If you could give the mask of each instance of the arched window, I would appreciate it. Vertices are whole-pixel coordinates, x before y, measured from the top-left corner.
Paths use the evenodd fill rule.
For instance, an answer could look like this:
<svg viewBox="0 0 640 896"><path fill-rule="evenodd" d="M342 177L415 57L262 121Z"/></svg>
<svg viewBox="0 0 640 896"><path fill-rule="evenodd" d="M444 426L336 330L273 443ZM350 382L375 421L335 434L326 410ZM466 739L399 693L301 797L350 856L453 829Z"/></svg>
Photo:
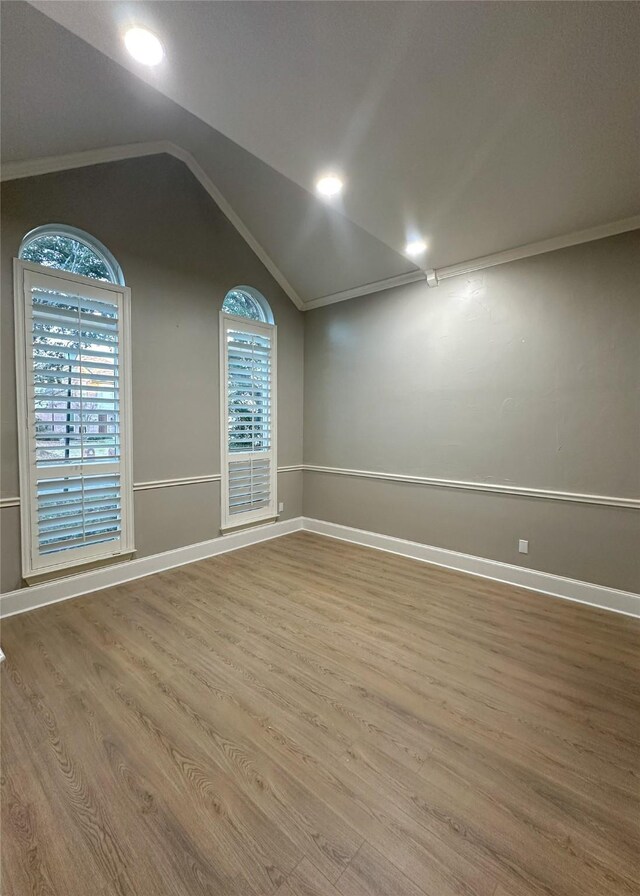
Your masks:
<svg viewBox="0 0 640 896"><path fill-rule="evenodd" d="M253 288L246 286L238 286L229 291L225 297L222 307L222 311L232 315L270 324L274 324L274 317L269 304L262 294Z"/></svg>
<svg viewBox="0 0 640 896"><path fill-rule="evenodd" d="M23 577L30 582L41 575L68 574L68 570L133 553L129 321L130 297L120 267L105 247L87 234L63 225L47 225L31 231L23 238L14 274L18 399Z"/></svg>
<svg viewBox="0 0 640 896"><path fill-rule="evenodd" d="M276 404L276 328L270 306L258 291L250 287L238 286L227 293L220 313L221 409L221 523L223 530L277 517Z"/></svg>
<svg viewBox="0 0 640 896"><path fill-rule="evenodd" d="M57 224L51 224L35 228L25 236L20 247L19 257L24 260L102 281L125 285L122 270L113 256L100 242L90 235L73 227Z"/></svg>

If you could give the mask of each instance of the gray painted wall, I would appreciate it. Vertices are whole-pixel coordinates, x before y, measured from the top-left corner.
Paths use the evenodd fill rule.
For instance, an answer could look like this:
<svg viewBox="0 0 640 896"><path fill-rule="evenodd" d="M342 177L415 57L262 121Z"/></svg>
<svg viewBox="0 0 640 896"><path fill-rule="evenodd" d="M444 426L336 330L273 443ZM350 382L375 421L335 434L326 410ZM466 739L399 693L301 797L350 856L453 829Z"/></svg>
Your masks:
<svg viewBox="0 0 640 896"><path fill-rule="evenodd" d="M304 464L634 498L640 494L640 231L445 280L436 290L419 283L308 312L305 316ZM371 480L304 471L304 515L623 589L640 590L640 514L636 511ZM517 552L518 537L531 541L527 557Z"/></svg>
<svg viewBox="0 0 640 896"><path fill-rule="evenodd" d="M18 495L11 261L25 232L45 222L68 223L89 231L108 246L121 263L132 292L134 415L134 482L219 473L218 310L228 288L245 282L261 290L271 302L279 329L278 390L279 466L302 463L304 352L304 460L306 464L626 497L640 494L640 294L640 233L635 232L446 281L433 291L421 283L300 314L181 162L160 156L16 181L3 184L1 312L2 318L2 497ZM279 474L279 498L285 502L284 518L305 515L623 589L640 590L640 515L637 511L308 472L297 471ZM136 540L139 557L212 538L219 534L219 482L135 491ZM2 509L1 591L19 587L19 510ZM528 556L517 553L517 538L530 540Z"/></svg>
<svg viewBox="0 0 640 896"><path fill-rule="evenodd" d="M9 182L2 185L2 269L0 286L2 335L2 440L1 493L4 498L19 494L15 391L12 262L24 234L36 226L54 222L77 226L101 240L119 260L132 293L134 482L220 473L219 422L218 312L227 290L243 283L261 290L272 306L278 329L278 465L298 465L302 462L303 317L182 163L164 155ZM212 483L135 491L135 523L138 557L219 536L220 483ZM0 590L4 592L20 586L19 511L10 507L1 511L2 538ZM301 515L302 473L294 471L278 475L279 500L285 503L284 519Z"/></svg>

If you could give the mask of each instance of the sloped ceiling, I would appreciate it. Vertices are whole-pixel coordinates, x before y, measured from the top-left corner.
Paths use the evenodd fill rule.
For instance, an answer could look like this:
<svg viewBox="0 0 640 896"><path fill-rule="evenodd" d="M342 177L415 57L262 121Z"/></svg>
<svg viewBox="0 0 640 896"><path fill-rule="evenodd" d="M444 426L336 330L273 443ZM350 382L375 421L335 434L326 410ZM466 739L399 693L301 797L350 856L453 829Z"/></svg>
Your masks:
<svg viewBox="0 0 640 896"><path fill-rule="evenodd" d="M23 2L2 3L1 109L2 162L21 161L128 144L169 140L190 152L301 297L307 301L417 269L414 264L296 184L128 72L92 47Z"/></svg>
<svg viewBox="0 0 640 896"><path fill-rule="evenodd" d="M632 216L639 211L640 17L638 3L594 3L268 2L45 2L31 4L70 30L65 31L22 3L3 3L3 121L6 158L26 158L138 140L170 139L192 152L305 301L416 269L400 252L411 231L423 233L431 245L423 266L437 267ZM123 53L121 31L132 22L152 28L164 42L168 57L158 70L144 71ZM343 168L348 182L341 210L328 209L311 194L317 171L333 165ZM29 102L38 113L24 121Z"/></svg>

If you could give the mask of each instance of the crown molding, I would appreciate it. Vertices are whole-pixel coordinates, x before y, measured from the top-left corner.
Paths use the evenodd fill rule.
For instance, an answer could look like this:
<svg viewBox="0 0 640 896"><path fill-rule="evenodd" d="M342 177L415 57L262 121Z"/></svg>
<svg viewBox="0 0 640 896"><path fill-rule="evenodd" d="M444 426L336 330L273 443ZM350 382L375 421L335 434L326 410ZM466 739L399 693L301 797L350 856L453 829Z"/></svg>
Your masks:
<svg viewBox="0 0 640 896"><path fill-rule="evenodd" d="M160 154L171 155L184 163L257 256L299 310L306 311L424 280L429 288L437 287L441 281L457 276L635 230L640 228L640 215L635 216L525 245L435 269L416 270L303 302L299 295L191 153L170 141L155 141L107 147L63 155L30 160L4 163L0 175L0 181L7 181L111 162Z"/></svg>
<svg viewBox="0 0 640 896"><path fill-rule="evenodd" d="M191 153L170 141L156 141L107 147L52 157L4 163L0 175L0 181L6 181L47 174L105 163L161 154L168 154L183 162L267 269L298 309L303 311L303 303L296 291L268 254L234 210L227 200Z"/></svg>
<svg viewBox="0 0 640 896"><path fill-rule="evenodd" d="M435 274L436 282L428 284L436 286L442 280L534 256L617 235L640 228L640 215L628 218L517 247L482 257L429 271L427 274Z"/></svg>
<svg viewBox="0 0 640 896"><path fill-rule="evenodd" d="M391 288L425 280L428 287L435 288L443 280L484 269L620 234L640 228L640 215L624 219L587 229L520 246L500 252L440 268L421 270L378 281L345 291L321 297L304 303L304 310L310 310Z"/></svg>
<svg viewBox="0 0 640 896"><path fill-rule="evenodd" d="M367 295L384 290L405 285L427 279L427 274L421 270L414 271L370 283L344 291L320 297L304 303L304 311L309 310Z"/></svg>

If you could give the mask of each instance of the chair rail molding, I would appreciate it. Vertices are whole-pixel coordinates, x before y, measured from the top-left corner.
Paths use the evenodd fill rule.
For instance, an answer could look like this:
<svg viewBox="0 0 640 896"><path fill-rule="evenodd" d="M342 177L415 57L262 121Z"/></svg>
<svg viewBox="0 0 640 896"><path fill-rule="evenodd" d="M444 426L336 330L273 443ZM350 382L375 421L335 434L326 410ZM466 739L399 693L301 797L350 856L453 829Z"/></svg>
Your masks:
<svg viewBox="0 0 640 896"><path fill-rule="evenodd" d="M302 471L406 483L429 487L476 491L573 503L607 506L636 510L640 509L640 498L632 498L560 491L493 483L442 479L438 478L306 464L299 464L277 467L278 474ZM136 482L132 485L134 492L153 489L175 487L221 481L221 473ZM0 508L20 506L20 498L17 496L0 499Z"/></svg>
<svg viewBox="0 0 640 896"><path fill-rule="evenodd" d="M303 466L304 472L314 472L327 474L407 483L421 486L493 493L573 503L601 505L636 510L640 509L640 498L633 498L561 491L496 483L442 479L438 478L353 469L307 464Z"/></svg>
<svg viewBox="0 0 640 896"><path fill-rule="evenodd" d="M133 491L142 491L161 488L165 488L207 483L212 482L217 482L221 480L221 473L205 474L193 476L135 482L133 486ZM13 496L11 497L0 498L0 509L5 507L20 506L20 496ZM282 466L277 468L277 473L282 474L304 470L303 464Z"/></svg>

